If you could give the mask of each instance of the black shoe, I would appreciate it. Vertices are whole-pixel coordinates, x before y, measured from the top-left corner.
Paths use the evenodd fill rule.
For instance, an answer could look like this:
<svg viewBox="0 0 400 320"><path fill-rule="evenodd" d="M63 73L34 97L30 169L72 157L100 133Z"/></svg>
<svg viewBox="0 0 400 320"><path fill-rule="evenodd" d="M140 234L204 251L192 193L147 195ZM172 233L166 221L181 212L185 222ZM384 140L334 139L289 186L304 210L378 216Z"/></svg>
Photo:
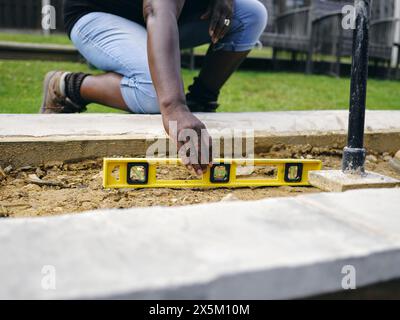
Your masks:
<svg viewBox="0 0 400 320"><path fill-rule="evenodd" d="M187 105L191 112L200 113L215 113L219 105L217 102L206 102L208 103L196 101L188 99L187 101Z"/></svg>

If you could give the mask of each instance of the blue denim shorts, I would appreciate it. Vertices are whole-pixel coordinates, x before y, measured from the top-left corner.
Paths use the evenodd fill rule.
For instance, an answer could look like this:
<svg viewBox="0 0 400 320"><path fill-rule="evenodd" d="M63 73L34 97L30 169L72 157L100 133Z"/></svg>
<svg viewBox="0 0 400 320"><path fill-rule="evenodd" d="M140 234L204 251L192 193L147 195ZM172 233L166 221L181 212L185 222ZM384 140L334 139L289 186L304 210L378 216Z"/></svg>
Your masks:
<svg viewBox="0 0 400 320"><path fill-rule="evenodd" d="M157 96L152 81L149 68L147 53L147 33L145 27L137 23L115 15L101 12L92 12L79 19L74 26L71 32L71 40L79 51L88 62L97 68L106 72L114 72L122 75L121 86L122 95L126 104L133 113L146 114L155 114L160 112ZM265 6L257 0L235 0L235 9L230 29L226 36L215 46L215 50L233 51L237 52L251 50L256 44L260 36L266 27L268 15ZM179 22L180 44L182 49L194 47L205 44L210 43L210 37L208 32L209 22L199 19L202 13L198 13L192 18Z"/></svg>

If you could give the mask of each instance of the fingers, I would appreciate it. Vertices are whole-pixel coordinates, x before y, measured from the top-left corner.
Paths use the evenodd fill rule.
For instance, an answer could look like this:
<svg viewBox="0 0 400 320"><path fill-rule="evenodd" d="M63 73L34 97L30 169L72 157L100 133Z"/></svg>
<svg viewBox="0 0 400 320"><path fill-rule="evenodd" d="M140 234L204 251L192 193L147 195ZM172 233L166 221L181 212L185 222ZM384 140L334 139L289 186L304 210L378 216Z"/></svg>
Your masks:
<svg viewBox="0 0 400 320"><path fill-rule="evenodd" d="M181 145L178 152L179 156L182 160L183 165L185 165L189 171L193 172L197 175L201 176L204 172L201 165L199 160L198 159L198 153L196 148L195 147L195 143L189 141Z"/></svg>
<svg viewBox="0 0 400 320"><path fill-rule="evenodd" d="M216 30L219 20L220 17L219 12L215 11L212 14L210 23L209 32L210 36L212 39L213 43L215 43L214 41L216 38L214 36L216 32Z"/></svg>
<svg viewBox="0 0 400 320"><path fill-rule="evenodd" d="M226 26L227 17L221 16L218 21L212 37L212 41L214 44L220 40L226 35L229 30L229 26L227 24Z"/></svg>
<svg viewBox="0 0 400 320"><path fill-rule="evenodd" d="M228 16L224 16L220 21L220 31L221 29L219 36L218 34L219 39L223 39L228 32L230 28L231 20L232 19ZM229 21L229 23L227 26L227 22Z"/></svg>
<svg viewBox="0 0 400 320"><path fill-rule="evenodd" d="M203 128L201 135L200 150L201 154L200 155L201 163L203 171L207 171L208 167L212 164L213 156L212 143L212 139L207 130Z"/></svg>
<svg viewBox="0 0 400 320"><path fill-rule="evenodd" d="M225 37L230 28L231 17L233 13L233 9L229 7L223 6L217 6L212 9L208 15L211 18L210 22L209 33L213 43L215 44L220 40ZM227 20L230 20L228 25Z"/></svg>
<svg viewBox="0 0 400 320"><path fill-rule="evenodd" d="M208 168L212 162L212 140L208 133L206 129L198 130L199 134L193 139L188 139L185 143L181 143L178 147L178 154L182 161L183 165L185 165L189 171L192 171L199 176L200 176L207 172Z"/></svg>

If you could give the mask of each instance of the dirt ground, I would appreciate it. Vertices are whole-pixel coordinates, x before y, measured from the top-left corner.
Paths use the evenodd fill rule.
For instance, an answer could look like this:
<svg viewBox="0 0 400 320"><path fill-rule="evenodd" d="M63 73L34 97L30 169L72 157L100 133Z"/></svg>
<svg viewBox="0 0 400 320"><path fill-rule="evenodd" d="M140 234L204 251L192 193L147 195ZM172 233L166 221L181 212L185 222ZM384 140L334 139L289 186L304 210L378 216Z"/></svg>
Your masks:
<svg viewBox="0 0 400 320"><path fill-rule="evenodd" d="M78 163L48 163L36 168L29 167L17 168L0 168L0 217L28 217L74 213L95 209L106 208L125 208L151 206L176 206L212 202L236 200L254 200L271 197L282 197L321 192L313 187L282 187L198 190L178 189L140 189L118 190L103 190L102 185L102 159L88 160ZM314 148L308 145L302 146L295 146L275 145L268 153L257 155L262 158L314 158L322 160L325 169L340 168L342 150L331 148ZM400 179L400 174L393 170L388 162L393 155L387 154L370 154L367 159L366 168L370 170ZM162 176L173 174L182 174L182 168L174 172L162 171ZM185 170L183 176L187 175Z"/></svg>

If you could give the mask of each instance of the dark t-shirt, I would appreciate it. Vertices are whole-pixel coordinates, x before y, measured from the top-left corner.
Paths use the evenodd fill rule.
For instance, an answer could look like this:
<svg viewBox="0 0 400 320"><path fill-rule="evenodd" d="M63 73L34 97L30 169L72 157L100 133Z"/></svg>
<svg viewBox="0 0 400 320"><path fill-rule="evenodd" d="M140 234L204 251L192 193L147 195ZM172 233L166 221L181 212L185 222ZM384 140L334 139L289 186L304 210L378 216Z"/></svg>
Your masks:
<svg viewBox="0 0 400 320"><path fill-rule="evenodd" d="M143 0L68 0L64 0L64 25L69 36L75 23L83 16L91 12L104 12L114 14L128 19L144 25L145 24L143 16ZM197 12L200 14L205 12L206 9L210 0L186 0L181 17L182 18L188 18L192 13Z"/></svg>
<svg viewBox="0 0 400 320"><path fill-rule="evenodd" d="M79 0L64 0L64 21L67 32L70 33L75 23L83 16L91 12L105 12L117 15L139 23L144 24L143 15L143 0Z"/></svg>

